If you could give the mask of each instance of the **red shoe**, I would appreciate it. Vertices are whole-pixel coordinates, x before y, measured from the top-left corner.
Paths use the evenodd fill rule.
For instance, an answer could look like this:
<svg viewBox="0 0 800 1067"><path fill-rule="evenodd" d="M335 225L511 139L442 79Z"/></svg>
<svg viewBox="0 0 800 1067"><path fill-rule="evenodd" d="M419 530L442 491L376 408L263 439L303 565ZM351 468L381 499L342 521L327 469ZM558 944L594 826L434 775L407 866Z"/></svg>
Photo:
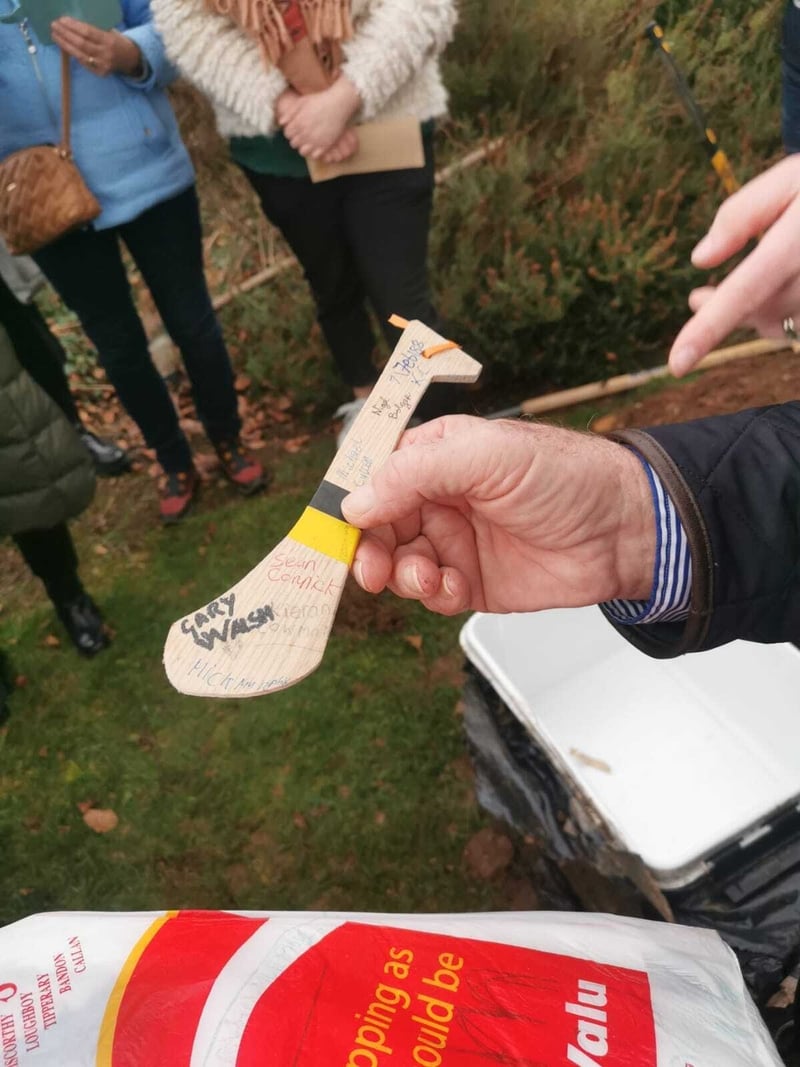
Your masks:
<svg viewBox="0 0 800 1067"><path fill-rule="evenodd" d="M187 471L167 472L159 488L159 512L162 523L167 524L175 524L185 517L191 506L194 497L199 486L199 475L193 466Z"/></svg>
<svg viewBox="0 0 800 1067"><path fill-rule="evenodd" d="M238 440L228 442L222 442L215 445L225 476L245 495L250 495L264 488L268 480L264 469L259 461L250 453L246 452Z"/></svg>

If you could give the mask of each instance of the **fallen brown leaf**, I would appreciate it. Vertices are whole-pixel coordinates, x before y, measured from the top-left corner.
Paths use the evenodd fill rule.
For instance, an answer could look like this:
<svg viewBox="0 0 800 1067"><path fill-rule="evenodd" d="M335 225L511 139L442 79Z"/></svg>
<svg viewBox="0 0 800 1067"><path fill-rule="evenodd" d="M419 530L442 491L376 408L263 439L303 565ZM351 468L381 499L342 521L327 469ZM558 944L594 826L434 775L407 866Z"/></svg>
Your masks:
<svg viewBox="0 0 800 1067"><path fill-rule="evenodd" d="M104 556L108 554L109 550L105 545L101 543L96 543L93 549L94 553L100 556Z"/></svg>
<svg viewBox="0 0 800 1067"><path fill-rule="evenodd" d="M252 379L247 374L238 374L235 379L234 385L237 392L243 392L249 389L252 384Z"/></svg>
<svg viewBox="0 0 800 1067"><path fill-rule="evenodd" d="M118 817L114 811L110 809L104 809L92 808L83 813L83 820L90 829L97 833L107 833L113 831L118 825L119 821Z"/></svg>
<svg viewBox="0 0 800 1067"><path fill-rule="evenodd" d="M306 434L294 438L288 439L282 443L285 451L291 454L295 454L299 452L307 445L310 440L310 435Z"/></svg>
<svg viewBox="0 0 800 1067"><path fill-rule="evenodd" d="M423 643L423 639L421 635L413 634L411 635L405 635L404 640L413 648L418 652L421 652Z"/></svg>
<svg viewBox="0 0 800 1067"><path fill-rule="evenodd" d="M514 849L512 842L507 836L489 826L475 833L464 849L464 859L471 873L481 879L490 880L509 866L513 857Z"/></svg>
<svg viewBox="0 0 800 1067"><path fill-rule="evenodd" d="M46 647L53 648L57 648L61 646L61 641L56 635L52 634L48 634L44 639L43 643Z"/></svg>

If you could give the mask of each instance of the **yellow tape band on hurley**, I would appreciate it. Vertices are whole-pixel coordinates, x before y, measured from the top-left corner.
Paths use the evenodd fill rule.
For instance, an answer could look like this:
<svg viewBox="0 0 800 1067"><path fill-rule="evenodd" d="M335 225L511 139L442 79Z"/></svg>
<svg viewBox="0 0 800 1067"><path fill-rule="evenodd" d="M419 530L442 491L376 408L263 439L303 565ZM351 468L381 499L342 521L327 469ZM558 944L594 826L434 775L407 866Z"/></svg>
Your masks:
<svg viewBox="0 0 800 1067"><path fill-rule="evenodd" d="M360 539L361 531L340 519L335 518L315 508L308 506L289 534L290 538L312 549L344 563L350 567Z"/></svg>

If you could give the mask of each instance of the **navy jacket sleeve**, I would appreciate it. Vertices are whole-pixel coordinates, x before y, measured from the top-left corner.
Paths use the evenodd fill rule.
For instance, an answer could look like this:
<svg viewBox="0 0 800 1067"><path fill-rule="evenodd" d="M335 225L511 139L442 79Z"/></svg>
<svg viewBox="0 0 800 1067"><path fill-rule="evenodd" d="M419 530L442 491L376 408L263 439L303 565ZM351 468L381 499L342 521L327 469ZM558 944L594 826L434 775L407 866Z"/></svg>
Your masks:
<svg viewBox="0 0 800 1067"><path fill-rule="evenodd" d="M800 401L728 415L642 430L623 431L612 436L638 450L657 472L674 501L687 534L692 555L693 585L689 616L685 622L619 627L621 633L644 652L660 658L711 648L738 638L759 642L800 641Z"/></svg>

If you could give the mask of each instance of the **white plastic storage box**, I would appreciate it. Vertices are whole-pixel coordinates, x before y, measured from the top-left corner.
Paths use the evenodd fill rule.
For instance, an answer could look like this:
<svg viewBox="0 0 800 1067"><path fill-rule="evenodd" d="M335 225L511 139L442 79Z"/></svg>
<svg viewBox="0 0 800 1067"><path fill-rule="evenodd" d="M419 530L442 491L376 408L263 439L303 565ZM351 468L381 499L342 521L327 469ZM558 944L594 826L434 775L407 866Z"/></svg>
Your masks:
<svg viewBox="0 0 800 1067"><path fill-rule="evenodd" d="M461 643L468 660L465 725L476 769L479 800L490 812L540 841L569 879L584 906L609 910L608 886L618 888L619 910L718 927L739 954L747 979L758 994L775 988L800 945L800 652L792 645L759 645L740 641L709 652L667 660L649 659L620 636L595 607L511 615L473 615L461 631ZM576 866L598 877L575 879ZM631 907L632 893L642 908Z"/></svg>

